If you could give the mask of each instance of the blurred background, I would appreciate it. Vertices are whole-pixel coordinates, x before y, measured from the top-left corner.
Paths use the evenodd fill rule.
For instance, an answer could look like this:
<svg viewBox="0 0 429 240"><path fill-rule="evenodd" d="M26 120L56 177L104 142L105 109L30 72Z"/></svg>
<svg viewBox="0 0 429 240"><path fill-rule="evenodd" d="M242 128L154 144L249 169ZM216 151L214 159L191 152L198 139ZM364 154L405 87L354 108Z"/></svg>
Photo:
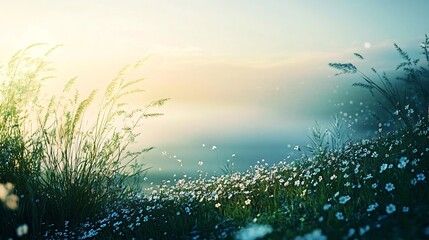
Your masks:
<svg viewBox="0 0 429 240"><path fill-rule="evenodd" d="M248 0L226 1L167 0L147 1L136 0L112 1L64 1L42 0L37 2L0 0L0 29L2 33L0 40L1 62L5 63L18 50L34 43L63 44L52 58L57 78L45 83L45 91L50 93L60 89L68 79L78 75L76 86L84 96L95 88L103 89L125 64L132 64L143 58L147 59L141 71L135 74L145 76L143 87L146 91L141 97L129 99L131 106L141 106L160 98L172 98L161 110L165 116L147 120L142 127L142 134L134 148L156 147L141 160L149 167L148 178L154 180L184 174L196 176L198 169L211 174L221 173L220 169L227 161L234 162L236 170L244 170L258 162L275 163L302 155L308 142L309 129L317 122L323 127L328 126L335 113L350 120L357 117L346 112L349 108L355 111L374 101L364 90L349 87L358 79L348 76L334 76L336 71L328 67L329 62L348 62L357 60L353 53L358 52L367 60L358 62L363 71L370 72L371 67L395 76L394 69L401 60L393 46L394 41L413 56L418 56L419 47L427 30L427 13L429 2L424 0L408 1L367 0L357 1L264 1ZM294 146L301 146L302 152L294 150Z"/></svg>

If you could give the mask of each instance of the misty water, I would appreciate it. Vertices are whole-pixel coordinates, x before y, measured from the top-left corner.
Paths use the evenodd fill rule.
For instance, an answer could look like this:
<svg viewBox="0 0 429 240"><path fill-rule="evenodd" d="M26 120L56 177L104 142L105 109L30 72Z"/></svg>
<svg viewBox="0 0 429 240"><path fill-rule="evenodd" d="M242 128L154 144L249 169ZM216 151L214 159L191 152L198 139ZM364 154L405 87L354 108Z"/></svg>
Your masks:
<svg viewBox="0 0 429 240"><path fill-rule="evenodd" d="M202 132L186 131L172 140L167 140L165 144L161 144L144 156L144 163L151 168L147 173L145 185L152 183L158 184L165 180L179 179L189 177L202 177L225 174L223 170L227 164L235 171L245 171L255 164L264 164L271 165L281 161L289 162L309 155L308 148L310 131L317 123L323 131L330 127L334 116L338 116L342 123L345 131L348 135L343 139L373 135L377 123L371 123L366 114L376 111L382 114L381 109L373 105L378 101L365 90L350 86L358 78L347 76L349 77L328 78L323 82L301 84L293 89L295 93L282 94L275 91L271 98L285 99L278 107L279 113L275 115L262 115L251 118L239 117L240 112L236 112L232 119L228 110L218 112L214 119L205 119L209 125L199 130ZM192 124L192 121L200 121L205 118L195 120L191 115L188 120L190 125L198 126L198 122ZM168 107L163 110L166 115L161 118L168 118ZM290 98L290 94L298 96L296 101ZM204 113L208 109L195 109Z"/></svg>
<svg viewBox="0 0 429 240"><path fill-rule="evenodd" d="M310 143L309 138L312 129L317 123L322 131L332 127L333 117L337 116L343 126L344 140L366 137L372 137L387 131L391 127L387 122L387 112L379 106L384 100L377 95L373 96L367 90L351 85L362 80L357 76L353 75L334 76L336 71L329 68L326 63L326 70L313 76L295 81L295 85L287 85L294 81L280 81L276 82L279 87L270 83L261 93L266 98L257 100L259 96L255 94L253 103L249 98L250 104L259 104L259 108L266 108L270 111L256 111L252 114L248 114L245 107L234 109L207 105L191 108L186 108L172 101L170 107L163 109L165 116L161 117L162 121L156 120L159 128L165 128L166 133L179 129L174 138L160 139L154 150L146 154L143 161L149 169L145 185L152 183L157 184L164 180L180 179L186 177L206 177L223 174L226 163L235 171L245 171L255 164L262 164L271 165L281 161L288 162L305 157L311 156L307 147ZM386 70L386 74L390 77L393 83L398 85L399 89L405 89L405 85L397 79L399 72L392 70ZM183 109L182 122L178 121L175 117L167 114L175 108ZM376 66L385 69L392 69L392 64L383 63ZM370 69L371 62L362 68ZM389 54L380 54L384 57ZM391 51L394 57L395 52Z"/></svg>

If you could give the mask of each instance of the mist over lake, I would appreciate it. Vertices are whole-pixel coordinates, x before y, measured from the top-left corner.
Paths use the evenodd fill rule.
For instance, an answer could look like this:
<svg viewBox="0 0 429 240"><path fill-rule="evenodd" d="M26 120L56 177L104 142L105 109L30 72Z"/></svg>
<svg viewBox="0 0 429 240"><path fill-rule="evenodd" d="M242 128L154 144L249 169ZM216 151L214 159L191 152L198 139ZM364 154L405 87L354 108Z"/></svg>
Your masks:
<svg viewBox="0 0 429 240"><path fill-rule="evenodd" d="M288 162L302 156L307 156L311 129L318 124L323 130L330 128L335 116L340 119L349 138L371 137L376 135L379 123L384 120L374 118L375 115L386 117L386 113L379 104L383 101L378 95L374 96L364 89L352 85L360 79L355 76L334 76L335 71L328 67L328 62L322 60L312 64L321 69L313 73L293 74L293 69L286 68L272 75L270 81L247 78L241 81L227 74L217 73L220 80L205 85L204 89L215 89L219 92L207 92L206 98L201 97L203 103L180 102L181 96L172 99L164 109L166 116L146 124L146 131L150 132L152 126L162 130L152 135L159 135L159 143L154 150L145 155L144 162L151 168L148 172L148 181L158 182L162 179L172 179L185 176L197 177L201 174L210 176L224 174L222 170L227 163L233 163L235 171L246 171L253 165L263 163L270 165L281 161ZM370 70L373 62L379 69L390 69L385 72L393 79L402 76L396 71L392 70L396 65L388 60L381 64L379 58L390 59L397 58L395 51L386 49L372 52L364 48L359 48L369 60L361 63L361 68ZM401 89L406 86L399 80L392 81ZM169 139L170 135L176 136L181 140ZM228 82L234 82L231 88ZM294 75L289 79L287 75ZM418 45L417 40L413 45Z"/></svg>

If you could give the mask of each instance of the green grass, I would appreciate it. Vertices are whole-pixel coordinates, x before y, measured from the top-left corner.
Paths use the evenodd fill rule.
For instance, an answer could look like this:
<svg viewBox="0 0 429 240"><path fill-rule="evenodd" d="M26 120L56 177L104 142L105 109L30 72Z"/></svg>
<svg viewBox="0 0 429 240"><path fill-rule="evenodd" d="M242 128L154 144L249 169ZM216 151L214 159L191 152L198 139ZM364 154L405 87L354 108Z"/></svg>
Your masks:
<svg viewBox="0 0 429 240"><path fill-rule="evenodd" d="M197 238L202 239L233 238L237 231L252 223L271 226L273 230L266 238L271 239L294 238L318 229L330 239L342 239L355 230L352 238L423 239L427 237L424 233L429 225L428 183L429 127L425 119L414 132L400 132L379 138L347 144L342 148L311 160L306 159L293 163L280 163L273 166L257 165L245 172L204 179L186 180L177 180L175 186L165 185L153 190L152 194L145 196L137 196L124 199L122 203L109 209L97 218L83 224L77 231L81 236L95 235L100 239L150 239L184 239ZM345 219L338 218L341 214ZM389 191L391 185L395 188Z"/></svg>
<svg viewBox="0 0 429 240"><path fill-rule="evenodd" d="M129 147L140 133L138 128L144 119L161 115L151 110L164 104L167 99L163 99L152 102L140 109L133 109L122 102L125 97L142 93L140 86L142 79L127 81L127 75L140 66L142 62L124 67L106 88L102 96L97 98L95 89L86 97L81 99L77 90L73 90L74 78L67 82L60 96L45 98L41 94L43 82L50 78L51 69L47 60L56 47L39 52L47 48L42 44L37 44L17 52L6 65L2 67L0 98L0 183L12 182L15 187L12 196L19 196L19 207L16 209L0 208L0 238L16 237L15 229L23 224L27 224L30 232L24 237L33 238L40 238L47 229L54 227L59 230L76 226L87 219L95 216L100 212L135 191L129 182L134 178L144 173L145 169L139 162L139 157L152 148L147 148L130 152ZM95 104L95 118L86 118L86 112L91 104Z"/></svg>
<svg viewBox="0 0 429 240"><path fill-rule="evenodd" d="M34 47L18 52L3 70L0 109L0 198L4 205L0 210L0 239L14 238L29 239L254 239L259 237L273 239L429 239L429 127L427 107L427 69L396 45L396 49L404 60L397 68L406 72L403 81L410 86L405 92L399 91L386 75L373 70L375 81L351 63L330 65L346 73L358 74L364 82L356 85L375 93L383 107L390 115L393 128L378 132L376 138L345 140L344 127L338 118L334 118L332 129L324 132L316 125L311 133L308 156L291 162L280 162L271 166L264 163L253 166L245 172L236 172L225 164L224 175L191 179L175 179L172 185L168 183L151 188L147 194L140 193L138 185L130 184L146 170L137 161L139 156L151 148L129 153L128 147L136 140L139 123L146 118L160 115L147 110L163 105L166 99L149 103L145 109L128 110L121 102L122 97L141 92L129 90L142 80L128 81L125 74L135 66L125 67L107 87L100 99L94 120L85 119L85 112L97 99L95 91L82 100L72 89L73 79L65 87L62 96L43 99L39 95L41 84L49 75L49 65L45 60L53 50L49 50L40 57L31 57L26 53ZM423 51L424 60L429 64L428 39L426 35ZM354 54L362 61L361 54Z"/></svg>

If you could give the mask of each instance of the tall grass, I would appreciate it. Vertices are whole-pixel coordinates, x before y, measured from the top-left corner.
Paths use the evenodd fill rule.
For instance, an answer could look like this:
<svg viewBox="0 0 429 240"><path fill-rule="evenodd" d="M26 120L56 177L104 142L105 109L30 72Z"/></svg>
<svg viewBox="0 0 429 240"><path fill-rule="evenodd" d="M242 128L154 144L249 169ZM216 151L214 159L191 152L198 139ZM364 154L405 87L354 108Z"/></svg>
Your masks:
<svg viewBox="0 0 429 240"><path fill-rule="evenodd" d="M144 107L132 109L121 101L126 97L142 93L140 86L143 78L127 81L127 74L139 67L142 62L124 67L117 76L106 88L97 107L95 119L85 118L87 110L96 98L97 91L93 91L86 97L81 99L77 90L73 91L74 78L68 81L59 97L53 95L49 100L40 95L42 82L51 77L47 75L51 70L46 59L55 48L49 49L36 58L28 53L41 45L33 45L15 54L4 68L1 84L0 105L1 116L0 127L0 151L2 163L0 167L0 182L12 182L15 186L15 190L20 199L19 208L14 211L3 209L4 216L0 220L2 229L0 238L15 236L12 230L20 223L28 223L30 228L30 237L37 237L50 225L60 230L71 227L95 215L122 198L136 190L129 182L131 178L143 174L146 170L138 157L153 148L144 148L137 151L130 151L130 146L140 134L140 125L144 119L161 115L151 109L164 105L167 99L161 99L150 103Z"/></svg>
<svg viewBox="0 0 429 240"><path fill-rule="evenodd" d="M347 136L347 132L345 128L343 123L338 116L334 116L331 123L331 127L326 129L322 132L321 126L316 122L314 126L311 129L310 135L308 136L309 140L309 145L308 143L307 148L312 157L320 157L324 155L330 151L335 151L343 147L344 144L348 141Z"/></svg>
<svg viewBox="0 0 429 240"><path fill-rule="evenodd" d="M426 33L425 39L421 45L422 52L421 53L422 57L413 59L400 47L395 42L394 47L403 61L395 68L402 71L403 76L397 78L402 84L400 88L389 78L385 72L379 73L375 68L371 68L372 76L369 75L360 70L353 63L329 63L330 67L340 70L336 75L347 74L356 74L363 80L352 85L368 90L374 96L378 93L378 100L381 106L391 118L392 122L399 128L405 128L411 131L415 124L422 118L427 118L429 113L429 56L428 47L429 39ZM364 57L358 53L353 54L360 60L364 60ZM414 111L419 114L413 114Z"/></svg>

